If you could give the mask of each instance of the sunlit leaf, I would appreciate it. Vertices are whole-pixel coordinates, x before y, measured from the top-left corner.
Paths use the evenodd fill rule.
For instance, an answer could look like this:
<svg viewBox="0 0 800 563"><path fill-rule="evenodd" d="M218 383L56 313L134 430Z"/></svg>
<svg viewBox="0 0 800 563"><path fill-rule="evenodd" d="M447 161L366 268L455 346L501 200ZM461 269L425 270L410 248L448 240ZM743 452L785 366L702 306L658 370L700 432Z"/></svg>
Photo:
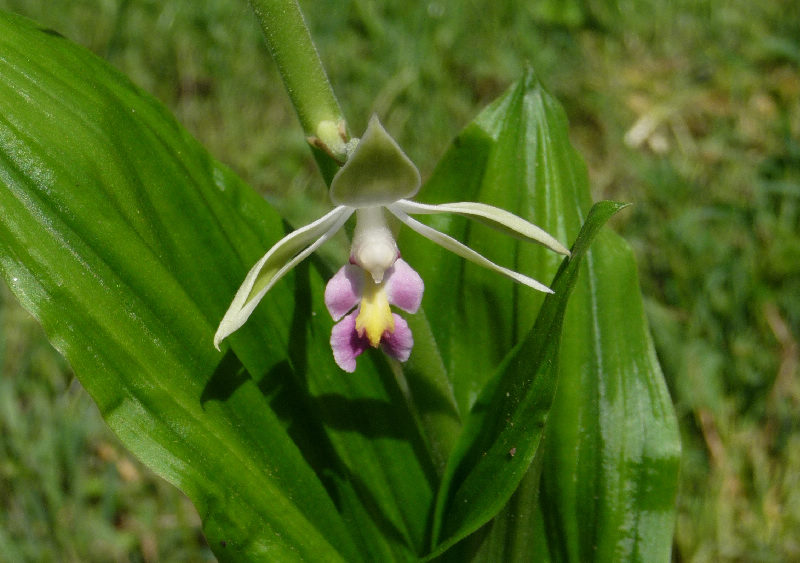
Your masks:
<svg viewBox="0 0 800 563"><path fill-rule="evenodd" d="M210 546L222 560L409 560L425 548L434 487L433 466L389 365L377 354L362 358L356 378L348 378L334 365L327 340L332 323L322 304L322 273L330 269L319 261L276 284L243 328L230 338L231 351L224 355L213 350L213 332L249 268L287 231L281 218L254 192L214 160L156 103L106 64L56 34L15 16L1 15L0 26L0 265L3 275L24 306L40 320L53 344L64 354L114 432L148 466L186 492L198 508Z"/></svg>
<svg viewBox="0 0 800 563"><path fill-rule="evenodd" d="M543 451L540 446L558 382L559 337L569 297L577 279L580 265L592 241L609 217L623 206L610 202L604 202L594 205L572 250L572 256L564 262L553 282L554 293L546 298L532 330L503 363L474 405L450 460L437 503L437 524L441 521L441 530L434 529L434 540L442 542L434 551L441 552L474 531L494 517L508 501L533 462L540 467Z"/></svg>
<svg viewBox="0 0 800 563"><path fill-rule="evenodd" d="M675 418L642 312L634 260L625 242L610 232L601 233L588 256L565 315L559 383L546 443L548 451L544 472L550 551L573 561L591 560L592 546L605 545L605 552L644 554L657 560L669 557L679 450ZM485 110L460 134L417 199L434 202L476 200L508 209L548 231L560 240L572 240L586 217L591 201L585 167L569 141L566 119L560 107L531 73ZM472 407L481 390L506 353L532 325L544 296L460 262L445 253L433 253L409 237L403 240L404 256L428 280L424 304L463 417ZM539 488L529 483L492 523L445 555L453 560L525 560L524 546L543 545L543 522L530 519ZM526 275L545 280L555 272L558 258L540 247L514 241L452 217L436 215L428 223L470 244L499 264L510 265Z"/></svg>

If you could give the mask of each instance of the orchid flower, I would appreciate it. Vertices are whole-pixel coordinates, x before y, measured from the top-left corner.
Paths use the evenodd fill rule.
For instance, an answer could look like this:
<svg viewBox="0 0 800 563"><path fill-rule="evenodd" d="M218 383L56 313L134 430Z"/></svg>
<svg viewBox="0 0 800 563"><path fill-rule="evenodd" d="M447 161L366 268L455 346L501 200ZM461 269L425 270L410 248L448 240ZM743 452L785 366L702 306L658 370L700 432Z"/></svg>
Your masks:
<svg viewBox="0 0 800 563"><path fill-rule="evenodd" d="M347 160L334 177L329 192L335 207L319 219L294 231L276 243L250 270L223 318L214 337L214 345L219 349L220 342L243 325L264 296L285 274L336 234L354 213L357 219L348 263L336 273L326 286L325 303L336 324L332 330L331 343L336 363L347 372L355 371L356 357L369 347L380 347L389 355L401 361L408 359L413 345L413 338L405 320L390 309L392 305L410 313L416 312L421 302L424 285L419 275L402 259L387 218L390 214L421 235L464 258L539 291L553 293L547 286L525 275L496 264L457 240L409 216L415 214L453 213L483 222L521 239L539 243L560 254L569 255L569 251L553 237L540 228L507 211L481 203L463 202L432 205L419 203L409 200L419 191L421 179L418 169L383 127L377 117L373 115L362 138L349 146Z"/></svg>

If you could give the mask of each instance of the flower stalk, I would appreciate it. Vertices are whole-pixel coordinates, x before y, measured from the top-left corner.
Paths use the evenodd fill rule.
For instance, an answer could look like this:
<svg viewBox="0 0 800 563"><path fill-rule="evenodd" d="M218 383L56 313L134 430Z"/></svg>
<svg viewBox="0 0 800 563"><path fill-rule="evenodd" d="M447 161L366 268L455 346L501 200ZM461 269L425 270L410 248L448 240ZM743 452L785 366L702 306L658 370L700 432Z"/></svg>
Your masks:
<svg viewBox="0 0 800 563"><path fill-rule="evenodd" d="M280 73L304 131L312 144L340 163L344 161L347 137L345 120L304 19L296 0L248 0L261 25L267 45Z"/></svg>

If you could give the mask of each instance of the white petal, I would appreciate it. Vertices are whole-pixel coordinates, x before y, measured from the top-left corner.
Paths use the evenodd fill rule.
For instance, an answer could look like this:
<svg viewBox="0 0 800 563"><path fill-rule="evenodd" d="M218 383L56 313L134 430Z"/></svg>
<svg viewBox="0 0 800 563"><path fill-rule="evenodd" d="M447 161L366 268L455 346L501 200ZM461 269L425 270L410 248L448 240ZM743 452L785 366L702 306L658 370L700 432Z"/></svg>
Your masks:
<svg viewBox="0 0 800 563"><path fill-rule="evenodd" d="M389 134L384 129L377 117L373 115L363 136L344 165L333 178L330 190L330 197L334 204L355 207L383 206L403 198L411 197L419 190L421 179L418 169Z"/></svg>
<svg viewBox="0 0 800 563"><path fill-rule="evenodd" d="M406 200L399 200L392 206L410 214L421 214L454 213L484 222L497 229L529 241L537 242L550 249L561 254L569 255L568 249L546 231L514 214L499 208L476 202L460 202L435 205L424 204Z"/></svg>
<svg viewBox="0 0 800 563"><path fill-rule="evenodd" d="M214 337L214 345L218 349L221 341L243 325L268 290L291 269L329 239L339 230L355 210L345 206L339 206L314 222L292 232L278 242L251 268L223 318Z"/></svg>
<svg viewBox="0 0 800 563"><path fill-rule="evenodd" d="M410 217L398 207L393 205L388 207L390 211L411 229L446 249L470 261L504 275L516 281L539 291L547 293L554 293L551 289L534 279L517 272L498 265L483 256L457 240L426 225Z"/></svg>

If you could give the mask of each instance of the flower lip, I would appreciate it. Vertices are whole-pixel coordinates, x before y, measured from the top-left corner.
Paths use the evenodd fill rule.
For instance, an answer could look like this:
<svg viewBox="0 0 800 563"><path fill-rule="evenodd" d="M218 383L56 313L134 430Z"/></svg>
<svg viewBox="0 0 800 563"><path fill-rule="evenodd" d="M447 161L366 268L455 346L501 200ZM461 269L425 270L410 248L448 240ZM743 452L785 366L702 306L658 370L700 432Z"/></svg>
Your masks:
<svg viewBox="0 0 800 563"><path fill-rule="evenodd" d="M396 313L392 313L394 320L394 331L389 334L385 334L381 342L381 348L385 353L401 362L406 362L409 358L414 344L413 335L405 319Z"/></svg>
<svg viewBox="0 0 800 563"><path fill-rule="evenodd" d="M372 347L378 347L386 333L392 334L395 329L394 319L387 296L382 284L367 282L356 319L355 329L361 337L366 336Z"/></svg>
<svg viewBox="0 0 800 563"><path fill-rule="evenodd" d="M356 358L368 348L369 344L366 338L359 336L355 329L356 319L357 313L354 312L346 316L333 327L330 340L330 344L332 349L335 362L340 368L349 373L355 372L356 367Z"/></svg>
<svg viewBox="0 0 800 563"><path fill-rule="evenodd" d="M385 282L384 287L389 303L408 313L416 313L420 307L424 290L424 282L418 273L406 262L402 259L397 259L394 265L387 273L387 278Z"/></svg>
<svg viewBox="0 0 800 563"><path fill-rule="evenodd" d="M327 283L324 296L325 304L334 321L338 321L359 304L364 293L366 285L374 283L358 265L348 264L341 267ZM424 290L424 282L418 273L402 259L397 259L395 263L386 273L382 286L389 304L409 313L416 313L420 306Z"/></svg>
<svg viewBox="0 0 800 563"><path fill-rule="evenodd" d="M345 317L333 327L330 340L335 362L344 372L353 373L357 365L356 359L369 347L369 342L366 337L359 336L355 328L357 313L353 312ZM380 344L382 350L388 355L402 362L409 359L414 343L413 336L405 320L399 315L393 313L395 329L392 333L385 333Z"/></svg>
<svg viewBox="0 0 800 563"><path fill-rule="evenodd" d="M360 301L366 279L362 270L356 265L349 264L340 268L327 283L324 294L324 301L327 308L334 321L338 321L351 310L357 306Z"/></svg>
<svg viewBox="0 0 800 563"><path fill-rule="evenodd" d="M416 312L420 306L425 285L420 276L403 259L397 259L394 265L386 271L383 283L375 283L367 272L357 265L349 264L341 267L325 286L325 304L336 323L333 328L330 341L336 363L346 372L353 372L356 367L356 358L370 347L380 347L388 355L402 362L409 358L414 342L412 333L405 319L390 310L390 304L410 313Z"/></svg>

